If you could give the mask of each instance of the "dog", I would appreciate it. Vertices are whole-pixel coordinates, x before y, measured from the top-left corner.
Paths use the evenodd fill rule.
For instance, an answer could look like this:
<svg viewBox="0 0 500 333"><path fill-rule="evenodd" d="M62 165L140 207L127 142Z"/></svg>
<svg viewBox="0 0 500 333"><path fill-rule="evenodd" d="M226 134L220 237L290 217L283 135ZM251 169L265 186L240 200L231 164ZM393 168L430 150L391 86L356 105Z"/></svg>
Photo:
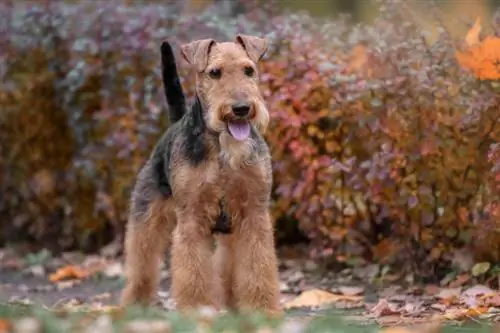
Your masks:
<svg viewBox="0 0 500 333"><path fill-rule="evenodd" d="M125 241L126 286L123 291L121 302L123 306L134 304L150 305L154 298L159 281L159 267L166 249L170 249L171 260L172 294L178 310L183 311L208 306L218 309L227 308L240 311L254 310L281 315L278 267L274 239L274 223L268 210L272 186L272 169L270 152L263 136L269 124L269 114L260 90L257 65L267 50L268 40L256 36L238 35L233 42L217 42L212 39L200 39L181 46L182 58L196 71L196 95L189 109L178 76L174 54L168 41L161 45L162 76L169 112L170 125L139 172L131 195L129 219L127 225Z"/></svg>

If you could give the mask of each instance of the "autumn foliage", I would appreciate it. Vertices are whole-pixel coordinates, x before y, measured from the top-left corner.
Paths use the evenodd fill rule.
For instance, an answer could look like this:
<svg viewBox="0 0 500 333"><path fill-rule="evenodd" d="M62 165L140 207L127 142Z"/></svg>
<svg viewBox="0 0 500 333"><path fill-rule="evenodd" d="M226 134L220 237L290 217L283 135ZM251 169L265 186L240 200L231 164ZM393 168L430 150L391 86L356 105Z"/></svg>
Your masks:
<svg viewBox="0 0 500 333"><path fill-rule="evenodd" d="M431 274L443 263L448 264L455 249L477 248L476 235L500 242L499 184L500 180L500 152L499 36L481 29L479 20L464 39L454 40L444 28L436 41L429 42L419 27L398 4L382 5L379 17L371 24L353 25L343 18L323 23L303 14L283 15L245 1L245 15L235 16L225 7L212 7L200 15L179 14L180 6L151 4L138 6L84 2L71 5L53 4L27 8L2 5L2 17L6 17L0 38L0 113L0 209L2 216L1 242L25 241L58 249L101 247L123 231L132 179L167 123L159 70L159 46L162 39L169 38L176 44L209 35L218 39L232 38L236 32L267 34L272 46L261 65L262 86L272 115L272 127L267 136L273 152L275 184L272 209L282 231L295 222L311 241L311 256L346 261L395 263L402 260ZM483 260L499 260L500 252L476 250ZM182 67L185 88L192 94L193 80Z"/></svg>

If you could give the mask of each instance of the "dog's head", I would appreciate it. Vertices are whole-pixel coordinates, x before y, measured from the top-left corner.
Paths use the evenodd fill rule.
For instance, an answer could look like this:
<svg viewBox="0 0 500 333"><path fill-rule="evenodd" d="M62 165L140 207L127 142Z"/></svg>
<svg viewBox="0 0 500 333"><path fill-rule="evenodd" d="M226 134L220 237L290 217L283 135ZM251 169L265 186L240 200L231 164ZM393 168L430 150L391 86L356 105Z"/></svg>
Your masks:
<svg viewBox="0 0 500 333"><path fill-rule="evenodd" d="M217 42L212 39L199 40L183 45L181 49L184 59L196 69L197 93L206 111L205 117L209 128L218 133L228 133L235 141L245 141L249 139L252 125L261 132L265 132L269 121L269 115L259 88L259 82L257 64L267 50L267 40L258 37L242 35L237 35L234 42Z"/></svg>

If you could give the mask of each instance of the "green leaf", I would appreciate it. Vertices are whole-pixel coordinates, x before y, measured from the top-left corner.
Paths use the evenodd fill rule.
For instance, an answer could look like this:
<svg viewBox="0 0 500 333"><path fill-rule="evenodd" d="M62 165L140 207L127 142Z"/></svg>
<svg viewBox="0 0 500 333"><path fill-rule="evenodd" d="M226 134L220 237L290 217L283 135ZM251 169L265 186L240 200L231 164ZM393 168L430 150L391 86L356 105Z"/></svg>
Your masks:
<svg viewBox="0 0 500 333"><path fill-rule="evenodd" d="M489 262L481 262L475 264L472 269L472 274L473 276L477 276L485 274L490 268L490 266L491 266Z"/></svg>

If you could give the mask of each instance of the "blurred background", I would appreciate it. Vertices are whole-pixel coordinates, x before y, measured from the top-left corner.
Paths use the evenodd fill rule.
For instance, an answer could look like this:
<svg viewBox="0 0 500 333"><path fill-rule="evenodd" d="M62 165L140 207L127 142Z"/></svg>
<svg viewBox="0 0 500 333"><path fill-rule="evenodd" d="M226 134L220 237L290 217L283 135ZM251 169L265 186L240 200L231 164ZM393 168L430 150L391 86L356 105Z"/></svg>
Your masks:
<svg viewBox="0 0 500 333"><path fill-rule="evenodd" d="M267 138L273 153L275 181L272 206L280 252L299 251L318 262L343 267L378 263L402 267L430 278L442 278L452 266L478 262L498 262L500 258L500 210L498 204L500 189L500 103L499 90L500 38L499 0L451 1L362 1L337 0L309 1L293 0L263 1L252 0L118 1L2 1L0 7L0 246L35 252L45 248L54 253L73 250L93 252L108 248L119 254L134 177L168 123L160 76L159 45L167 37L178 51L180 44L199 38L232 39L237 32L268 37L272 46L260 65L262 86L273 118ZM193 80L183 63L179 63L185 89L192 96Z"/></svg>

